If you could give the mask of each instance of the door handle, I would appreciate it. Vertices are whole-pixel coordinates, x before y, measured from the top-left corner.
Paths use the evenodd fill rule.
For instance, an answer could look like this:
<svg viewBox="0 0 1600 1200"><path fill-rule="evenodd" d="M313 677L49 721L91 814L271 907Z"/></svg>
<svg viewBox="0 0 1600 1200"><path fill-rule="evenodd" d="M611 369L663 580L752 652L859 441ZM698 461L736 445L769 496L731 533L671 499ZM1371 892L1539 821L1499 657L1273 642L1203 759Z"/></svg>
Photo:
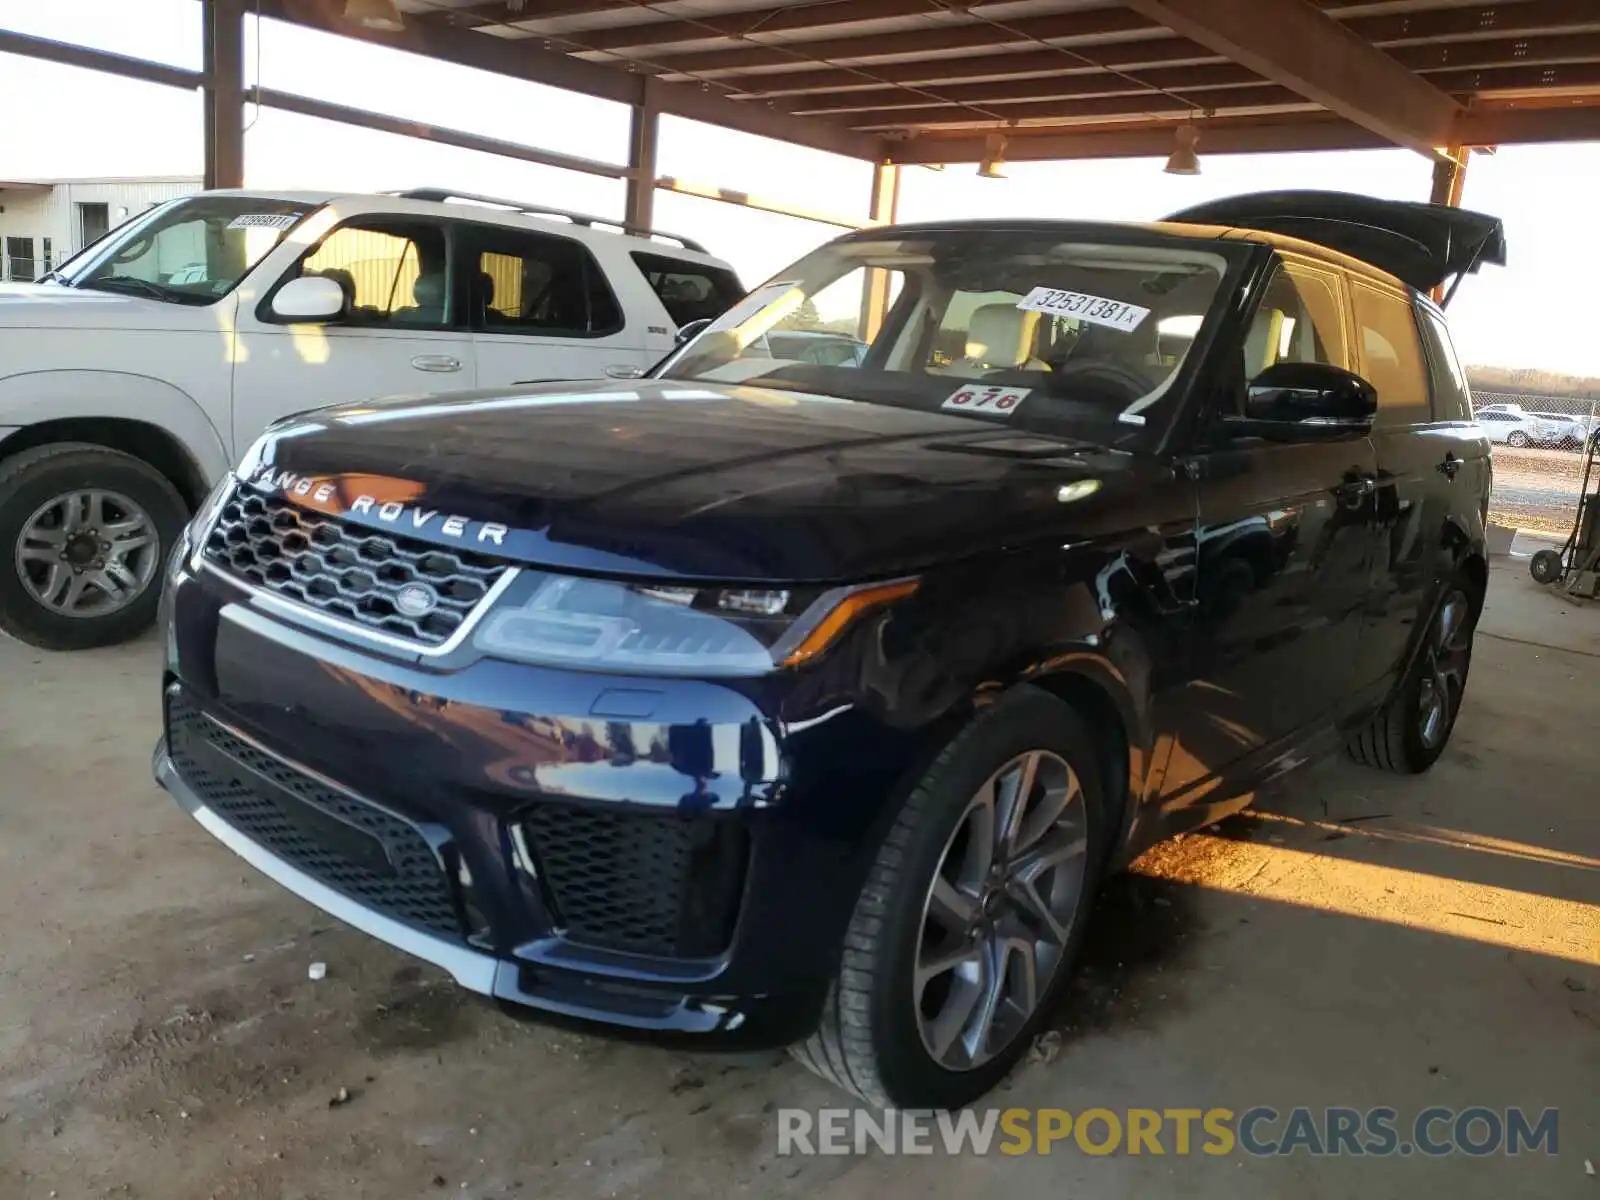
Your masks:
<svg viewBox="0 0 1600 1200"><path fill-rule="evenodd" d="M447 355L419 355L411 358L411 363L414 368L419 370L438 373L448 373L460 370L462 364L458 358Z"/></svg>
<svg viewBox="0 0 1600 1200"><path fill-rule="evenodd" d="M1454 456L1453 452L1447 451L1445 457L1437 466L1437 470L1449 480L1453 481L1460 468L1462 460Z"/></svg>
<svg viewBox="0 0 1600 1200"><path fill-rule="evenodd" d="M612 364L604 368L604 374L609 378L621 380L636 379L642 378L645 373L644 368L630 364Z"/></svg>

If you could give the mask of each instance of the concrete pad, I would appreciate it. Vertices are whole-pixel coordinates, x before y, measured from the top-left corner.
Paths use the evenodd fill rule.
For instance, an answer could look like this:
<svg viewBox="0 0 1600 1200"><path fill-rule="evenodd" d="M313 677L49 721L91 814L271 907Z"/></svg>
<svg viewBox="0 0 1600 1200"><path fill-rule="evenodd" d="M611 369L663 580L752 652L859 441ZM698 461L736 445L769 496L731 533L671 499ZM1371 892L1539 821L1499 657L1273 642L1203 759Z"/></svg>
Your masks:
<svg viewBox="0 0 1600 1200"><path fill-rule="evenodd" d="M1124 1197L1596 1197L1584 1160L1600 1161L1600 843L1593 681L1600 651L1600 612L1536 587L1515 558L1496 563L1465 709L1448 753L1427 777L1399 779L1334 761L1309 769L1261 797L1251 813L1159 848L1105 888L1081 977L1054 1024L1061 1041L996 1093L995 1106L1127 1109L1392 1106L1404 1124L1426 1106L1559 1107L1559 1155L1440 1157L1178 1156L1169 1132L1163 1154L1092 1156L1064 1141L1048 1156L778 1158L777 1108L840 1106L842 1097L781 1057L728 1062L508 1021L401 955L341 927L264 880L210 840L149 782L148 755L158 729L156 642L66 657L0 641L0 1198L372 1197L823 1197L852 1200L994 1196L1109 1200ZM322 982L307 978L311 961L328 963Z"/></svg>

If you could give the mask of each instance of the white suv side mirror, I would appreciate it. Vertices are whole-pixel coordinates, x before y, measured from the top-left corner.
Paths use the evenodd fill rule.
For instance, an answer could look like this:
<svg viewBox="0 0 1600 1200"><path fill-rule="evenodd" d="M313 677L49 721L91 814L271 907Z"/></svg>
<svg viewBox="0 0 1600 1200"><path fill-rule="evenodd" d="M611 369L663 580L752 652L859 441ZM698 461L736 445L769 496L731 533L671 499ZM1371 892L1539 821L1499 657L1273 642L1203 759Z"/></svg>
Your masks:
<svg viewBox="0 0 1600 1200"><path fill-rule="evenodd" d="M279 318L296 321L318 321L336 318L343 314L345 307L345 295L341 286L334 280L318 276L306 276L291 280L282 286L272 298L271 312Z"/></svg>

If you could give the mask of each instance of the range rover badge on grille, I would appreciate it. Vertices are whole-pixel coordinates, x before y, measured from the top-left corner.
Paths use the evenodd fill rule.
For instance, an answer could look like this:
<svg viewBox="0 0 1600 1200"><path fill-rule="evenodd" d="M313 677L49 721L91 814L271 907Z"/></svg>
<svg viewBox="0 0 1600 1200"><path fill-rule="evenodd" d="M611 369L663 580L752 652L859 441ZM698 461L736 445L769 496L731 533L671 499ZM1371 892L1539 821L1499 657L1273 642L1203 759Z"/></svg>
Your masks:
<svg viewBox="0 0 1600 1200"><path fill-rule="evenodd" d="M402 614L408 617L417 618L424 616L433 610L438 602L437 594L432 588L424 584L412 583L400 588L395 595L394 602L395 608Z"/></svg>

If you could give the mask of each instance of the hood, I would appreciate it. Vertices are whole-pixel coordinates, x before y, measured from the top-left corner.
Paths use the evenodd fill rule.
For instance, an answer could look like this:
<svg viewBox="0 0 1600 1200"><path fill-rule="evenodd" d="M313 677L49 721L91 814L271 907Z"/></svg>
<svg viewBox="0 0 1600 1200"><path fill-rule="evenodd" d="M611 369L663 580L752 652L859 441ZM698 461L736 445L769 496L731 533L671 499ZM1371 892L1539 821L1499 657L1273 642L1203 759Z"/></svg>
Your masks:
<svg viewBox="0 0 1600 1200"><path fill-rule="evenodd" d="M192 328L198 324L215 325L216 317L210 313L214 306L194 306L153 300L145 297L53 284L13 284L0 284L0 328Z"/></svg>
<svg viewBox="0 0 1600 1200"><path fill-rule="evenodd" d="M1117 498L1149 490L1153 475L1172 478L1164 466L1092 444L1033 434L965 417L749 387L648 382L623 388L606 384L389 402L316 411L269 431L240 470L254 485L368 526L558 569L726 581L850 581L908 573L936 563L1038 541L1098 532L1127 519Z"/></svg>

